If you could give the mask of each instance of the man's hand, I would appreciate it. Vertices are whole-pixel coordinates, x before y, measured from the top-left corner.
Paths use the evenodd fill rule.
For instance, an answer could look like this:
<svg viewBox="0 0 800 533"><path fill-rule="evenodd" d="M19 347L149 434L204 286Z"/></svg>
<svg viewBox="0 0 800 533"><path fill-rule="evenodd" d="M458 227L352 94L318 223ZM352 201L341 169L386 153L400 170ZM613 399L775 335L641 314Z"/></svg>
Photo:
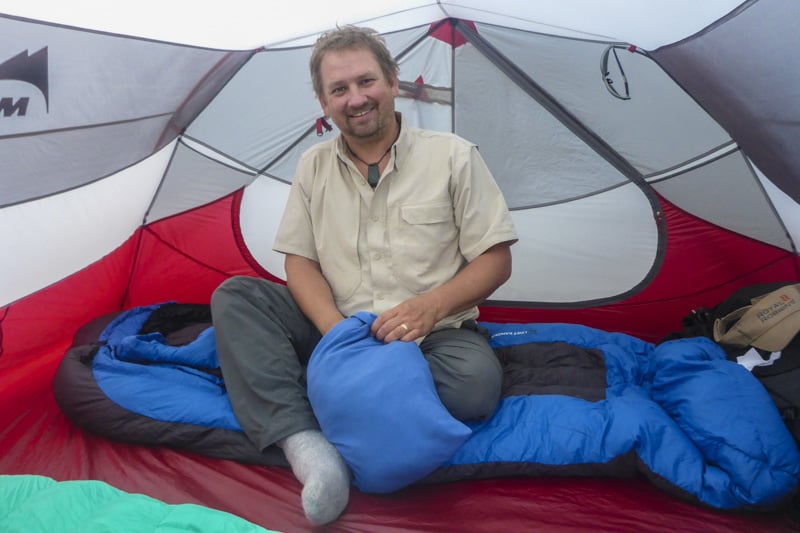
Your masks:
<svg viewBox="0 0 800 533"><path fill-rule="evenodd" d="M503 242L493 246L476 258L460 271L455 277L444 284L426 293L407 300L381 314L374 322L370 330L377 339L387 343L394 340L413 341L430 333L436 323L446 317L479 304L508 279L511 273L511 259L510 246L513 242Z"/></svg>
<svg viewBox="0 0 800 533"><path fill-rule="evenodd" d="M378 316L371 327L371 332L377 339L387 343L397 340L408 341L413 341L430 333L436 323L442 318L438 316L440 306L435 300L434 293L428 293L407 300Z"/></svg>

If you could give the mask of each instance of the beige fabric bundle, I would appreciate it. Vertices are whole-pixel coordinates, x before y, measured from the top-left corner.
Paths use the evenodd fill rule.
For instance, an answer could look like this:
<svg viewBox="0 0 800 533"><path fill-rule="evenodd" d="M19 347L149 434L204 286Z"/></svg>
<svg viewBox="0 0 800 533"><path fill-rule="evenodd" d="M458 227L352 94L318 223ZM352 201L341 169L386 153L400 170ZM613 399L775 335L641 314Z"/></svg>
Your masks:
<svg viewBox="0 0 800 533"><path fill-rule="evenodd" d="M714 340L720 343L738 346L750 346L774 352L783 350L800 331L800 283L786 286L751 300L751 305L742 307L715 321L714 328Z"/></svg>

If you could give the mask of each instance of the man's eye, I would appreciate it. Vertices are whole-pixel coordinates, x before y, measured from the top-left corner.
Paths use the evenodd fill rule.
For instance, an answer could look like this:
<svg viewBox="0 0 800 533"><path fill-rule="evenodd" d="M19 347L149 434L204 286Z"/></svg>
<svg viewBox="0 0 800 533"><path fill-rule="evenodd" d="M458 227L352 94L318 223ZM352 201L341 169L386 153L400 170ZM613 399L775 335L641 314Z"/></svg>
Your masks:
<svg viewBox="0 0 800 533"><path fill-rule="evenodd" d="M376 80L373 78L368 78L370 79L365 79L361 80L361 85L371 85Z"/></svg>
<svg viewBox="0 0 800 533"><path fill-rule="evenodd" d="M332 89L331 93L335 95L340 94L342 94L344 91L344 87L337 87L333 89Z"/></svg>

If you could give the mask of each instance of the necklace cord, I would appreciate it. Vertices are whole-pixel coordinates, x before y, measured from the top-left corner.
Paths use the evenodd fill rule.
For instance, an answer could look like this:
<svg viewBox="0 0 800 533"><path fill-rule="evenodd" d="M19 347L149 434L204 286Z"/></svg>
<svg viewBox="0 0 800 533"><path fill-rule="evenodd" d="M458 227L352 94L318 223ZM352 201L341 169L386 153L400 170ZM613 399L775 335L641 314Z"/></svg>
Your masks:
<svg viewBox="0 0 800 533"><path fill-rule="evenodd" d="M374 189L377 185L380 177L379 166L380 163L388 153L389 153L399 137L400 133L400 127L399 118L397 118L398 127L396 136L389 146L379 159L373 163L367 163L352 150L344 137L343 140L348 152L359 161L367 166L367 180L369 185Z"/></svg>
<svg viewBox="0 0 800 533"><path fill-rule="evenodd" d="M394 145L394 141L389 146L379 159L373 163L368 163L358 156L349 146L345 140L345 145L349 153L359 161L367 166L367 183L374 189L377 185L380 178L379 164L390 151Z"/></svg>

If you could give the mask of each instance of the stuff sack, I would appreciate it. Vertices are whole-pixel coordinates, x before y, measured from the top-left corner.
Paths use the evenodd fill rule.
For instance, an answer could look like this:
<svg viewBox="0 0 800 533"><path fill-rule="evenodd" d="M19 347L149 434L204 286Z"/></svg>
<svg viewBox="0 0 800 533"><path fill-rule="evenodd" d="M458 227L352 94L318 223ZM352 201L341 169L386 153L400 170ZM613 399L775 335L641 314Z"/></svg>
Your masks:
<svg viewBox="0 0 800 533"><path fill-rule="evenodd" d="M422 479L448 460L471 434L471 430L451 415L440 401L428 364L416 343L396 341L386 344L370 335L370 327L377 316L371 313L359 312L339 323L325 335L312 353L307 371L308 397L325 437L336 447L353 472L355 485L364 492L375 493L393 492Z"/></svg>

